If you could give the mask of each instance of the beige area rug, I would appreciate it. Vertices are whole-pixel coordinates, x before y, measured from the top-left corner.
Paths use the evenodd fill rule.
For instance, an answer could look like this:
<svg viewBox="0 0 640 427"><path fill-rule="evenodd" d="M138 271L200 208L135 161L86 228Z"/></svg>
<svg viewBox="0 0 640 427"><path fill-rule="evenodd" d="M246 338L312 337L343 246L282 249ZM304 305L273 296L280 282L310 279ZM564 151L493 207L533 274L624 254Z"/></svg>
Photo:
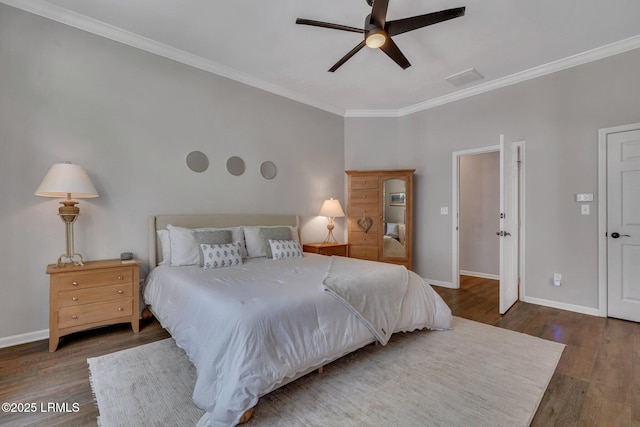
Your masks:
<svg viewBox="0 0 640 427"><path fill-rule="evenodd" d="M386 347L369 346L326 366L322 375L310 374L261 398L247 426L359 426L528 426L533 417L564 349L564 345L523 334L455 317L452 330L443 332L421 331L395 335ZM153 343L88 360L92 386L100 412L99 424L104 427L125 426L184 426L195 425L203 413L190 401L195 379L195 370L182 350L176 347L172 338Z"/></svg>

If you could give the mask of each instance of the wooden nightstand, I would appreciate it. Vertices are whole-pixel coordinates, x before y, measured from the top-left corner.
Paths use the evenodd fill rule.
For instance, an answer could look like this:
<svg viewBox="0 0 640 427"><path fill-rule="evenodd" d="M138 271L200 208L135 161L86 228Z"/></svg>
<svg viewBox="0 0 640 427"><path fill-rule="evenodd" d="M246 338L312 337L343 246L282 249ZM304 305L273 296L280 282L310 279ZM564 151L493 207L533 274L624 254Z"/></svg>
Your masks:
<svg viewBox="0 0 640 427"><path fill-rule="evenodd" d="M335 255L336 256L347 256L347 243L308 243L303 245L303 251L313 253L329 256Z"/></svg>
<svg viewBox="0 0 640 427"><path fill-rule="evenodd" d="M118 258L114 260L89 261L83 266L68 264L62 267L57 267L53 264L47 266L46 273L50 275L50 325L49 352L55 351L62 336L100 326L130 322L135 333L139 333L139 261L124 265Z"/></svg>

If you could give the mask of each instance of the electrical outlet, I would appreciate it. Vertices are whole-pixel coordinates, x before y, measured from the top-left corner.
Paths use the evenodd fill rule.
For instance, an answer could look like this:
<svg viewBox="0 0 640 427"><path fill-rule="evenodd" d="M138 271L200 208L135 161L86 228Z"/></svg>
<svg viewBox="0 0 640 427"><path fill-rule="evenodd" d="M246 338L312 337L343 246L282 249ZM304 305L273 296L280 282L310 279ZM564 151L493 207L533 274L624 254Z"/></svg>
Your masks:
<svg viewBox="0 0 640 427"><path fill-rule="evenodd" d="M553 278L553 284L556 286L561 286L562 275L559 273L554 273Z"/></svg>
<svg viewBox="0 0 640 427"><path fill-rule="evenodd" d="M443 215L447 215L448 213L448 207L441 207L440 210L440 214Z"/></svg>

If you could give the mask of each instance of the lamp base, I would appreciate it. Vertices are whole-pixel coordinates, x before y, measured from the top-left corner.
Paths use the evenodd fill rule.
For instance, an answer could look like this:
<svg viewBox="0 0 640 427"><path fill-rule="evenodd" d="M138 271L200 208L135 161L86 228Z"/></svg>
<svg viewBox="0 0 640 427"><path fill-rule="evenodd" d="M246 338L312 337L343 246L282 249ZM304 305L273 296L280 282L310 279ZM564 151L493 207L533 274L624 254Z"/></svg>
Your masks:
<svg viewBox="0 0 640 427"><path fill-rule="evenodd" d="M79 253L76 253L72 254L66 254L60 255L56 264L56 268L59 268L64 266L67 264L72 263L76 266L84 266L84 262L82 257Z"/></svg>

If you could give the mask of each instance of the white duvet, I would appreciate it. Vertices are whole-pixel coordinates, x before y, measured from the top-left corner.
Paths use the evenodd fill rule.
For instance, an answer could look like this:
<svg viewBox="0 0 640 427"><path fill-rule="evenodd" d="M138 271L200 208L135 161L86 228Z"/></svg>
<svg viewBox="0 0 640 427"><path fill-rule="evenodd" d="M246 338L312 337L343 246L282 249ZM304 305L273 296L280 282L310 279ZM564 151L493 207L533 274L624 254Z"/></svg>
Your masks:
<svg viewBox="0 0 640 427"><path fill-rule="evenodd" d="M245 411L255 406L259 397L299 376L372 342L374 337L367 326L340 301L324 291L322 283L329 269L330 257L305 253L304 258L291 260L249 259L242 266L213 269L205 269L197 266L181 267L158 266L149 274L144 293L145 299L160 322L171 334L179 347L183 348L197 370L197 379L193 395L194 404L207 411L198 425L215 427L235 425ZM409 271L409 283L395 331L408 331L425 328L444 330L451 326L451 311L438 294L415 273Z"/></svg>

